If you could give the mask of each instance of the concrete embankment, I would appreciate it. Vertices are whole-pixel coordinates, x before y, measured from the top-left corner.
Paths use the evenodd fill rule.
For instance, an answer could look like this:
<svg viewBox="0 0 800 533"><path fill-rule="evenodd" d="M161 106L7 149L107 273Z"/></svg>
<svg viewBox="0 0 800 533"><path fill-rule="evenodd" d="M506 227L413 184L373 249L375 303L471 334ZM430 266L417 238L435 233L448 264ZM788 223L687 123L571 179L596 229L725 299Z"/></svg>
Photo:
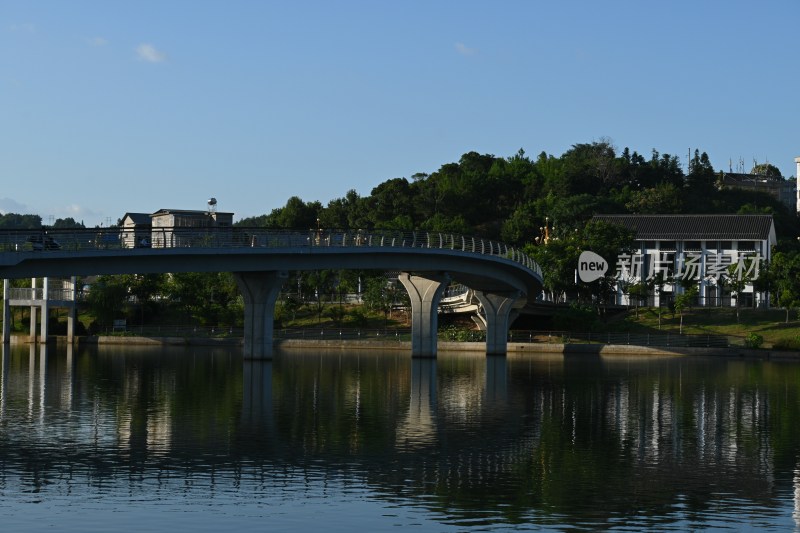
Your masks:
<svg viewBox="0 0 800 533"><path fill-rule="evenodd" d="M507 347L508 355L544 353L548 354L618 356L717 356L771 359L800 359L800 352L778 351L763 349L750 349L742 347L665 347L607 344L516 343L510 342ZM166 337L113 336L94 336L77 338L78 345L111 346L115 345L170 346L242 346L243 340L239 338ZM275 347L362 350L390 350L411 351L411 343L407 341L317 339L275 339ZM486 346L484 342L442 342L437 343L439 351L485 352ZM30 344L29 336L11 336L11 344ZM66 337L51 337L49 341L66 342Z"/></svg>

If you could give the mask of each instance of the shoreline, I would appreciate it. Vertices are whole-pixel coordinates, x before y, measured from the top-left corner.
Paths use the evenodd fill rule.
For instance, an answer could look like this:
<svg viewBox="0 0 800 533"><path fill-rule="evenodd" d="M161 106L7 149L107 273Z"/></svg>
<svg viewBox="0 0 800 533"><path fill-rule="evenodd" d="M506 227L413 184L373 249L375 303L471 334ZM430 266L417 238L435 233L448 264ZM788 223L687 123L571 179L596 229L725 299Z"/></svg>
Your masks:
<svg viewBox="0 0 800 533"><path fill-rule="evenodd" d="M533 354L537 353L573 355L620 356L717 356L776 360L780 359L793 360L800 360L800 352L737 347L661 347L613 344L529 343L509 342L507 346L507 355ZM162 337L120 336L77 337L74 342L78 346L117 346L122 345L143 346L243 346L243 338ZM411 351L411 341L312 339L276 339L273 344L277 348L314 348L335 349L392 350ZM440 341L437 346L439 351L454 351L485 352L486 342L462 342ZM12 336L10 344L32 344L28 336ZM67 344L66 336L51 336L48 343Z"/></svg>

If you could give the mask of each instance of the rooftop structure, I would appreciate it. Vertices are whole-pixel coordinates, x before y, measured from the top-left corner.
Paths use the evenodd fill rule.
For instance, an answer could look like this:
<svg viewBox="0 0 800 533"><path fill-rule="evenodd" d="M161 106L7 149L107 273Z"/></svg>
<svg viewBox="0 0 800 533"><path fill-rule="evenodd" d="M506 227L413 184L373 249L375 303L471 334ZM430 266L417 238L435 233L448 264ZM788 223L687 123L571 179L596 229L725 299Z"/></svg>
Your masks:
<svg viewBox="0 0 800 533"><path fill-rule="evenodd" d="M795 209L799 207L796 201L796 187L794 181L755 174L733 173L724 173L721 178L719 184L721 188L733 188L766 193L778 200L790 209Z"/></svg>

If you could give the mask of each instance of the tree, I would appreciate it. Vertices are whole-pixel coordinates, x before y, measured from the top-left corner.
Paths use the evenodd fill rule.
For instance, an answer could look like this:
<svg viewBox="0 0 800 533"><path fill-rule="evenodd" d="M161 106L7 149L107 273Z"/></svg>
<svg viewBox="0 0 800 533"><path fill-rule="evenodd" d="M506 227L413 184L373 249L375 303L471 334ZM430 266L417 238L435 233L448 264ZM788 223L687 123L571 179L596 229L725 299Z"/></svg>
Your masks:
<svg viewBox="0 0 800 533"><path fill-rule="evenodd" d="M679 314L680 319L679 324L679 334L682 334L683 318L683 311L693 305L697 298L698 294L698 290L697 286L693 286L675 297L675 301L674 303L675 309Z"/></svg>
<svg viewBox="0 0 800 533"><path fill-rule="evenodd" d="M574 144L562 157L563 165L563 192L569 195L585 193L586 194L596 194L612 186L617 185L621 175L620 170L621 166L616 158L615 150L609 139L599 141L588 144Z"/></svg>
<svg viewBox="0 0 800 533"><path fill-rule="evenodd" d="M124 304L128 296L129 292L127 281L124 276L117 276L105 275L100 277L92 284L87 298L87 302L92 313L100 326L109 327L113 324L113 321L122 315Z"/></svg>
<svg viewBox="0 0 800 533"><path fill-rule="evenodd" d="M313 202L305 203L298 197L294 196L289 199L276 218L279 228L302 229L316 228L317 224L317 219L322 207L319 202Z"/></svg>
<svg viewBox="0 0 800 533"><path fill-rule="evenodd" d="M445 216L438 212L437 214L425 221L420 225L420 229L433 232L453 233L462 234L467 234L471 233L471 229L464 218L460 215L450 218ZM395 228L398 229L408 229L408 225L404 228Z"/></svg>
<svg viewBox="0 0 800 533"><path fill-rule="evenodd" d="M310 288L314 296L314 300L318 321L321 321L322 313L324 304L323 296L331 290L331 284L334 278L333 271L329 270L315 270L307 273L304 279L306 286Z"/></svg>
<svg viewBox="0 0 800 533"><path fill-rule="evenodd" d="M59 218L55 221L52 226L54 228L79 229L84 228L83 222L76 222L72 217L68 217L64 219Z"/></svg>
<svg viewBox="0 0 800 533"><path fill-rule="evenodd" d="M384 313L384 324L387 321L392 308L394 297L394 288L387 280L384 276L376 276L368 279L366 283L366 289L363 296L363 300L369 309Z"/></svg>
<svg viewBox="0 0 800 533"><path fill-rule="evenodd" d="M393 220L400 216L408 216L411 226L402 229L413 229L414 221L411 217L414 213L414 192L405 178L396 178L387 181L374 188L368 200L369 217L373 226L377 227Z"/></svg>
<svg viewBox="0 0 800 533"><path fill-rule="evenodd" d="M737 265L730 265L727 272L724 274L725 282L732 294L735 295L736 300L735 311L737 323L739 323L740 315L740 307L742 296L747 285L751 283L752 276L747 273L739 270Z"/></svg>
<svg viewBox="0 0 800 533"><path fill-rule="evenodd" d="M770 275L774 281L773 286L775 293L777 304L785 309L786 313L785 321L788 323L789 319L789 312L791 308L796 308L800 302L800 253L796 252L778 252L773 255L772 262L770 266Z"/></svg>
<svg viewBox="0 0 800 533"><path fill-rule="evenodd" d="M190 273L173 273L166 285L166 289L171 297L182 305L189 318L195 320L205 326L216 326L222 323L232 324L240 317L243 306L238 287L230 273Z"/></svg>
<svg viewBox="0 0 800 533"><path fill-rule="evenodd" d="M753 175L764 176L771 179L783 179L782 174L778 168L771 164L767 163L763 163L759 164L756 164L751 170L750 174Z"/></svg>
<svg viewBox="0 0 800 533"><path fill-rule="evenodd" d="M688 198L687 196L688 203L691 209L696 212L708 212L708 207L709 199L715 190L716 175L707 154L704 151L701 155L698 150L695 150L694 156L689 163L689 172L686 179Z"/></svg>
<svg viewBox="0 0 800 533"><path fill-rule="evenodd" d="M501 237L505 242L515 245L521 245L532 242L539 234L539 229L540 225L536 222L539 218L536 207L534 202L528 202L516 208L504 222L501 231Z"/></svg>
<svg viewBox="0 0 800 533"><path fill-rule="evenodd" d="M562 301L570 289L575 289L575 271L581 251L579 242L575 239L555 239L544 245L535 246L530 244L525 250L542 268L543 284L544 290L549 293L550 300L557 303Z"/></svg>
<svg viewBox="0 0 800 533"><path fill-rule="evenodd" d="M639 214L676 214L681 212L682 206L682 201L681 192L673 183L663 182L651 188L646 188L639 191L634 191L631 195L631 200L625 205L631 212Z"/></svg>
<svg viewBox="0 0 800 533"><path fill-rule="evenodd" d="M653 290L658 297L659 295L658 316L658 329L661 330L662 313L663 307L663 302L661 301L661 297L664 293L663 288L669 281L663 271L662 271L655 274L655 275L650 282Z"/></svg>
<svg viewBox="0 0 800 533"><path fill-rule="evenodd" d="M343 229L358 228L357 222L358 218L358 209L361 198L355 190L351 189L344 197L332 200L328 204L326 208L321 211L320 216L320 222L323 227L338 229Z"/></svg>
<svg viewBox="0 0 800 533"><path fill-rule="evenodd" d="M5 229L37 229L42 227L42 221L39 215L26 214L24 215L12 213L7 213L5 214L0 214L0 228Z"/></svg>
<svg viewBox="0 0 800 533"><path fill-rule="evenodd" d="M639 308L642 304L642 302L647 302L650 294L650 286L646 281L642 280L629 286L628 291L630 296L635 302L635 315L638 320L638 314Z"/></svg>
<svg viewBox="0 0 800 533"><path fill-rule="evenodd" d="M166 274L157 274L134 275L130 275L124 276L124 282L129 288L129 294L135 297L140 308L141 323L145 324L145 315L152 302L152 298L163 291L166 283Z"/></svg>

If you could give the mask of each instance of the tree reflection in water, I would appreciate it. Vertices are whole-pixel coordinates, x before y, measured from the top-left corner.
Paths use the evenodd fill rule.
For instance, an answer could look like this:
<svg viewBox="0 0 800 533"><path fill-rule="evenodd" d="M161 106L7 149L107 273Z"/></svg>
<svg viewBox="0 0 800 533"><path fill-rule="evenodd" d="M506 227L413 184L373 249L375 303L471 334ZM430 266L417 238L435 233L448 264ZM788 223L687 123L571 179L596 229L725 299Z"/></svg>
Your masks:
<svg viewBox="0 0 800 533"><path fill-rule="evenodd" d="M237 350L192 348L104 349L14 346L3 351L0 387L0 490L47 494L84 492L99 495L110 486L136 491L237 491L248 485L260 499L285 497L302 483L319 488L335 481L397 505L423 509L439 523L466 525L530 524L591 527L688 525L699 527L747 520L766 526L791 526L797 519L800 404L800 365L790 362L713 358L608 358L596 356L514 355L503 357L441 352L438 359L411 359L405 352L329 351L280 351L273 362L244 361Z"/></svg>

